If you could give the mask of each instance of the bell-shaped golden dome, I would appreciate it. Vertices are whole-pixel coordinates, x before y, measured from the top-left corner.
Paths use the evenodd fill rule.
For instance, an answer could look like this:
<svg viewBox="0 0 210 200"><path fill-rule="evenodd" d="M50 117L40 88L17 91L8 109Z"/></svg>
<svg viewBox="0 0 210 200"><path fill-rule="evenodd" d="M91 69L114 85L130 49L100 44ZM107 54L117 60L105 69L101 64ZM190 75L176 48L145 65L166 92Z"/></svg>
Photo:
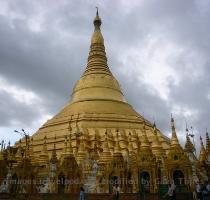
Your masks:
<svg viewBox="0 0 210 200"><path fill-rule="evenodd" d="M152 127L151 123L146 120L134 110L132 106L127 103L122 92L119 84L111 72L108 66L103 37L100 28L101 24L101 20L97 12L94 22L94 32L92 36L88 60L86 68L80 79L76 83L71 96L71 99L67 105L54 117L46 122L33 137L37 140L41 140L46 133L48 137L52 137L56 134L62 142L57 142L56 148L61 149L56 152L61 155L64 147L65 135L72 134L72 147L74 150L74 154L78 149L76 139L74 132L79 127L88 133L82 133L84 137L90 138L96 128L99 132L99 137L104 137L105 131L106 129L110 129L113 135L115 129L121 129L125 131L133 131L137 130L138 134L141 135L143 122L148 127ZM165 143L169 145L170 142L163 136L159 136L166 141ZM69 128L71 126L73 132L69 133ZM40 149L37 144L37 151ZM127 147L123 146L121 147L124 149ZM110 150L114 149L113 145ZM151 138L152 135L148 136Z"/></svg>

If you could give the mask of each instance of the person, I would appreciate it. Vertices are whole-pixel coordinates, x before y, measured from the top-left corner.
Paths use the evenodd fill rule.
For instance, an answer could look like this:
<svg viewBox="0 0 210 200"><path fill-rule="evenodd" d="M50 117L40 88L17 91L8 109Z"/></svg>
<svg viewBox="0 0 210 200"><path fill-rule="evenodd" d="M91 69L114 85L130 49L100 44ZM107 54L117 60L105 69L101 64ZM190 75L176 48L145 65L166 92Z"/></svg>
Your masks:
<svg viewBox="0 0 210 200"><path fill-rule="evenodd" d="M196 186L196 190L197 198L198 200L202 200L201 186L200 182L197 182Z"/></svg>
<svg viewBox="0 0 210 200"><path fill-rule="evenodd" d="M85 200L85 191L83 187L81 187L80 190L79 200Z"/></svg>
<svg viewBox="0 0 210 200"><path fill-rule="evenodd" d="M195 181L194 184L193 183L192 188L193 200L197 200L196 186L197 184Z"/></svg>
<svg viewBox="0 0 210 200"><path fill-rule="evenodd" d="M120 189L119 185L117 185L116 190L116 200L119 200L120 198Z"/></svg>
<svg viewBox="0 0 210 200"><path fill-rule="evenodd" d="M210 183L209 181L206 187L208 191L209 195L210 195Z"/></svg>
<svg viewBox="0 0 210 200"><path fill-rule="evenodd" d="M169 183L168 187L168 191L166 195L167 196L168 195L170 200L173 200L173 196L174 190L173 186Z"/></svg>
<svg viewBox="0 0 210 200"><path fill-rule="evenodd" d="M201 190L202 196L202 200L208 200L209 199L208 196L207 183L206 181L202 186Z"/></svg>
<svg viewBox="0 0 210 200"><path fill-rule="evenodd" d="M113 195L114 199L113 197L114 200L119 200L120 198L120 187L118 185L114 185L113 187L113 191L114 197Z"/></svg>
<svg viewBox="0 0 210 200"><path fill-rule="evenodd" d="M116 187L117 186L113 185L112 194L113 192L113 200L117 199L116 198Z"/></svg>
<svg viewBox="0 0 210 200"><path fill-rule="evenodd" d="M171 199L176 200L176 184L175 186L174 181L171 185L173 192L173 198Z"/></svg>

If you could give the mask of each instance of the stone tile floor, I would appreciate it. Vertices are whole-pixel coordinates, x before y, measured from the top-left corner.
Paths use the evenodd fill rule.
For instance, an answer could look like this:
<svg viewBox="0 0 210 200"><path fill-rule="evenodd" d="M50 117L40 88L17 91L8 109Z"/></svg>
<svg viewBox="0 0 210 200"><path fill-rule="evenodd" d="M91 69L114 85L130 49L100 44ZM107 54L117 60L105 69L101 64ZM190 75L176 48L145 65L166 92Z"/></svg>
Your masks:
<svg viewBox="0 0 210 200"><path fill-rule="evenodd" d="M20 194L16 195L4 194L0 194L0 200L78 200L79 198L78 194ZM120 196L120 200L164 200L166 199L167 200L167 198L160 197L157 195L153 195L151 194L144 197L141 196L141 197L137 194L121 194ZM86 196L86 200L113 200L113 196L110 194L87 194ZM190 200L192 199L192 195L189 193L184 193L182 194L177 194L177 200Z"/></svg>

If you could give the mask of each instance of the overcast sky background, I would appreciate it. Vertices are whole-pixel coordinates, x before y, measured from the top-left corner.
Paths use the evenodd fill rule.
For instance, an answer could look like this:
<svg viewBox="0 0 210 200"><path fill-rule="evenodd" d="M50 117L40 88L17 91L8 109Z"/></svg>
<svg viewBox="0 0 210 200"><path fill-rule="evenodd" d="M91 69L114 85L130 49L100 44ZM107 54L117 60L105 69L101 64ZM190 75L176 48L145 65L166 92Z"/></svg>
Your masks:
<svg viewBox="0 0 210 200"><path fill-rule="evenodd" d="M197 143L199 147L199 135L205 136L206 128L210 128L210 0L178 0L174 1L162 0L117 1L108 0L104 1L60 0L0 0L0 138L15 141L21 137L12 130L24 128L31 134L41 126L46 120L54 115L69 101L72 89L76 81L85 69L93 27L92 21L95 16L95 6L99 6L99 12L102 19L102 30L104 37L109 66L115 76L119 81L128 102L140 113L150 120L155 121L158 127L166 135L170 137L170 112L174 115L179 139L183 143L186 137L185 128L186 120L189 127L193 126Z"/></svg>

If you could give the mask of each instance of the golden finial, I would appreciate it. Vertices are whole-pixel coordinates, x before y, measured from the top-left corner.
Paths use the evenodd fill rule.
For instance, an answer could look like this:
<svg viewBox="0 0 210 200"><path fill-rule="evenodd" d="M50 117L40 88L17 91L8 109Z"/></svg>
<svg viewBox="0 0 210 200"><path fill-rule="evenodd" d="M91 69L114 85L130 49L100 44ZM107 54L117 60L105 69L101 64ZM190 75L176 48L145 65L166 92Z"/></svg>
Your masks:
<svg viewBox="0 0 210 200"><path fill-rule="evenodd" d="M43 152L46 153L47 151L47 136L45 134L44 138L43 147Z"/></svg>
<svg viewBox="0 0 210 200"><path fill-rule="evenodd" d="M156 125L155 121L153 127L154 135L154 139L152 143L152 147L153 149L157 149L157 147L160 153L160 150L162 150L161 142L159 140L158 134L156 126Z"/></svg>
<svg viewBox="0 0 210 200"><path fill-rule="evenodd" d="M144 117L143 122L143 129L141 139L141 147L144 147L142 148L146 147L146 148L150 146L147 135L146 130L146 122Z"/></svg>
<svg viewBox="0 0 210 200"><path fill-rule="evenodd" d="M175 125L175 121L171 113L171 124L172 132L171 145L174 146L179 146L180 148L180 145L177 137Z"/></svg>
<svg viewBox="0 0 210 200"><path fill-rule="evenodd" d="M201 143L203 143L202 138L200 135L200 139Z"/></svg>
<svg viewBox="0 0 210 200"><path fill-rule="evenodd" d="M129 147L130 149L128 150L132 150L134 149L130 147L134 147L132 145L132 141L131 134L129 131L129 137L128 141L129 143Z"/></svg>
<svg viewBox="0 0 210 200"><path fill-rule="evenodd" d="M200 150L199 161L202 162L206 161L207 157L205 148L204 147L203 140L201 136L200 135L201 149Z"/></svg>
<svg viewBox="0 0 210 200"><path fill-rule="evenodd" d="M108 139L108 134L106 129L105 134L105 139L103 144L103 148L105 152L109 152L109 148Z"/></svg>
<svg viewBox="0 0 210 200"><path fill-rule="evenodd" d="M154 121L153 128L156 132L157 127L156 129L156 122Z"/></svg>
<svg viewBox="0 0 210 200"><path fill-rule="evenodd" d="M55 164L58 160L57 157L56 148L56 144L54 143L51 157L50 162Z"/></svg>
<svg viewBox="0 0 210 200"><path fill-rule="evenodd" d="M73 154L73 151L71 141L71 133L69 136L69 145L68 149L70 154Z"/></svg>
<svg viewBox="0 0 210 200"><path fill-rule="evenodd" d="M193 134L189 134L189 132L188 127L186 122L186 137L185 150L189 152L194 152L195 150L194 143L193 145L190 139L190 137L193 137Z"/></svg>
<svg viewBox="0 0 210 200"><path fill-rule="evenodd" d="M43 147L44 151L47 151L47 136L45 134Z"/></svg>
<svg viewBox="0 0 210 200"><path fill-rule="evenodd" d="M171 123L174 123L174 120L172 112L171 115Z"/></svg>
<svg viewBox="0 0 210 200"><path fill-rule="evenodd" d="M108 134L106 129L105 134L105 141L108 142Z"/></svg>
<svg viewBox="0 0 210 200"><path fill-rule="evenodd" d="M116 139L115 146L114 153L120 153L120 149L119 138L120 132L119 134L119 129L116 129Z"/></svg>
<svg viewBox="0 0 210 200"><path fill-rule="evenodd" d="M71 124L72 118L72 114L69 122L69 131L71 134L72 129Z"/></svg>
<svg viewBox="0 0 210 200"><path fill-rule="evenodd" d="M96 29L100 29L100 27L101 23L102 23L100 18L99 15L98 11L98 7L96 7L97 11L96 12L96 16L94 20L94 24Z"/></svg>
<svg viewBox="0 0 210 200"><path fill-rule="evenodd" d="M186 133L189 134L188 123L187 125L187 120L185 118L186 129Z"/></svg>
<svg viewBox="0 0 210 200"><path fill-rule="evenodd" d="M98 17L98 7L96 5L96 10L97 10L96 14Z"/></svg>
<svg viewBox="0 0 210 200"><path fill-rule="evenodd" d="M146 122L144 117L143 122L143 134L146 135Z"/></svg>
<svg viewBox="0 0 210 200"><path fill-rule="evenodd" d="M209 154L210 154L210 141L209 134L207 128L206 129L206 149Z"/></svg>

